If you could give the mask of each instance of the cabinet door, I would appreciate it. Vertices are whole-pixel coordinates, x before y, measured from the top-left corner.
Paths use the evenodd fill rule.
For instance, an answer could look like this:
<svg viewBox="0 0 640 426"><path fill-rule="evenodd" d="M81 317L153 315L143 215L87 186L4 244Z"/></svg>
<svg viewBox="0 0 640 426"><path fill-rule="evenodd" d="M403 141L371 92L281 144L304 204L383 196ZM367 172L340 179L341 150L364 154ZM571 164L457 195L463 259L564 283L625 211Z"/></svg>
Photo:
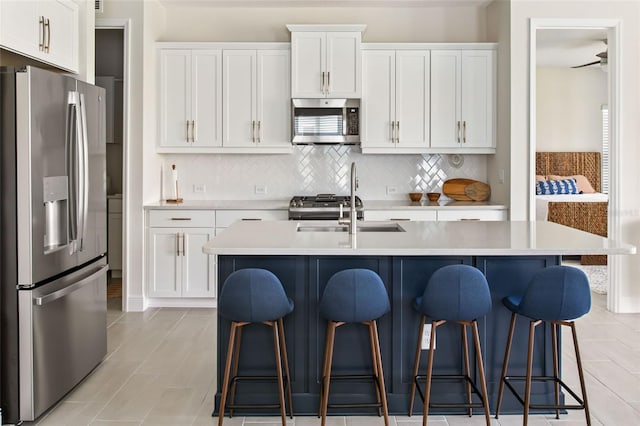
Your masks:
<svg viewBox="0 0 640 426"><path fill-rule="evenodd" d="M462 60L461 101L461 117L463 125L462 134L462 147L494 147L494 88L494 51L462 51Z"/></svg>
<svg viewBox="0 0 640 426"><path fill-rule="evenodd" d="M361 32L328 32L326 35L326 59L327 97L334 98L361 98Z"/></svg>
<svg viewBox="0 0 640 426"><path fill-rule="evenodd" d="M394 148L395 144L392 129L392 124L395 120L396 87L395 82L396 78L395 51L372 50L363 52L363 97L361 101L361 144L363 148L367 147Z"/></svg>
<svg viewBox="0 0 640 426"><path fill-rule="evenodd" d="M461 51L431 51L431 147L459 147L461 141L460 104L461 82Z"/></svg>
<svg viewBox="0 0 640 426"><path fill-rule="evenodd" d="M54 1L43 1L39 2L39 15L44 16L46 20L44 41L47 48L43 57L46 61L76 72L78 68L78 36L79 30L78 5L72 1L68 0L56 0Z"/></svg>
<svg viewBox="0 0 640 426"><path fill-rule="evenodd" d="M257 88L256 111L257 127L256 131L258 146L262 147L283 146L291 145L290 131L291 127L290 74L291 70L290 55L289 50L257 50Z"/></svg>
<svg viewBox="0 0 640 426"><path fill-rule="evenodd" d="M326 80L326 38L324 32L293 32L291 35L292 80L291 98L325 98L323 82L323 72Z"/></svg>
<svg viewBox="0 0 640 426"><path fill-rule="evenodd" d="M215 297L214 280L214 270L213 257L202 252L203 245L212 239L214 235L213 229L207 228L183 228L182 233L182 297Z"/></svg>
<svg viewBox="0 0 640 426"><path fill-rule="evenodd" d="M191 50L166 49L160 51L160 118L159 122L160 128L160 146L165 147L189 147L189 128L191 116Z"/></svg>
<svg viewBox="0 0 640 426"><path fill-rule="evenodd" d="M427 148L429 144L430 90L430 55L429 51L396 51L396 114L397 136L397 147L422 147Z"/></svg>
<svg viewBox="0 0 640 426"><path fill-rule="evenodd" d="M191 115L192 125L191 134L192 146L213 147L222 145L222 50L193 50L191 56Z"/></svg>
<svg viewBox="0 0 640 426"><path fill-rule="evenodd" d="M256 88L256 50L224 50L223 55L224 70L223 75L223 115L224 119L223 132L223 146L244 147L252 147L256 145L256 114L255 110Z"/></svg>
<svg viewBox="0 0 640 426"><path fill-rule="evenodd" d="M20 1L4 0L0 2L0 45L14 51L16 51L32 57L38 57L41 53L39 47L42 43L42 28L40 24L35 1Z"/></svg>
<svg viewBox="0 0 640 426"><path fill-rule="evenodd" d="M182 257L178 252L182 250L181 245L181 228L148 228L148 247L149 253L147 257L147 295L150 297L181 297L181 266Z"/></svg>

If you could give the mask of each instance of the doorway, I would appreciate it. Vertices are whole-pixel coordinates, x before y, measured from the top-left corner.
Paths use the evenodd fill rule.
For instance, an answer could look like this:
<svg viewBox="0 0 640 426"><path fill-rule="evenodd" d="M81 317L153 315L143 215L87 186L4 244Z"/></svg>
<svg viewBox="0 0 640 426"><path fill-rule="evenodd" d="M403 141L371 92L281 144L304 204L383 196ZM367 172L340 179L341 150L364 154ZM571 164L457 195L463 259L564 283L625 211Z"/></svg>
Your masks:
<svg viewBox="0 0 640 426"><path fill-rule="evenodd" d="M128 113L129 93L128 86L129 76L128 63L129 41L128 20L97 20L95 32L95 81L97 85L105 88L107 105L106 130L106 168L107 204L108 208L107 219L107 255L110 268L107 286L107 300L109 309L127 311L127 305L126 242L126 199L127 177L126 162L128 142Z"/></svg>
<svg viewBox="0 0 640 426"><path fill-rule="evenodd" d="M535 179L535 160L537 151L603 151L603 143L608 143L608 147L603 156L607 161L602 164L602 175L608 179L604 183L608 193L608 238L618 239L620 231L618 218L612 213L620 210L616 208L619 198L617 182L618 140L619 131L617 120L619 113L619 72L620 54L618 41L619 33L619 22L610 20L531 19L530 72L530 195L530 218L536 218ZM565 72L571 72L590 67L589 84L599 86L588 96L597 130L589 146L568 143L566 148L550 149L540 138L548 137L538 124L545 120L544 112L539 109L538 98L546 95L542 93L544 83L542 75L537 68L545 60L539 48L544 43L551 44L547 50L559 49L558 56L572 63L565 65ZM616 256L611 256L604 272L604 284L607 289L607 307L614 312L618 296L617 278L621 268ZM591 43L591 53L581 57L579 49ZM579 53L576 57L571 56L570 51L560 49L561 44L568 46L574 44L573 53ZM605 124L606 117L609 131L604 134L601 126ZM602 91L599 98L596 94L598 89ZM602 110L606 107L606 115Z"/></svg>

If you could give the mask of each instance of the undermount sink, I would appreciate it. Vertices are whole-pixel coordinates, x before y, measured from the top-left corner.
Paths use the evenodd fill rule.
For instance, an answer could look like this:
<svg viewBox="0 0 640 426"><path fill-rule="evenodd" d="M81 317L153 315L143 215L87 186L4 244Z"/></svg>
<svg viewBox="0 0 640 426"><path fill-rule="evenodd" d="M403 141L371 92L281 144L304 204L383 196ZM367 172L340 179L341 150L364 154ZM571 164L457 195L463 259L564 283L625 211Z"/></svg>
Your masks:
<svg viewBox="0 0 640 426"><path fill-rule="evenodd" d="M349 227L341 225L302 225L298 224L297 232L348 232ZM405 232L405 229L395 223L393 224L385 224L373 225L375 224L361 225L357 225L357 232Z"/></svg>

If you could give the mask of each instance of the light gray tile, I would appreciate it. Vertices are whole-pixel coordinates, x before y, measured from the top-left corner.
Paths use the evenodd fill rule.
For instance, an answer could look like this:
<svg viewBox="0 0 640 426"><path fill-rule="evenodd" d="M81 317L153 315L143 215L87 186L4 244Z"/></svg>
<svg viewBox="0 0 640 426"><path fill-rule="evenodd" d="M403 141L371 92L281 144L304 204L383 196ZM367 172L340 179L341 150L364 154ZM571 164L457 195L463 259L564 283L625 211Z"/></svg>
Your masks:
<svg viewBox="0 0 640 426"><path fill-rule="evenodd" d="M100 410L104 407L104 403L88 402L90 403L80 402L71 402L63 401L56 406L51 412L38 422L38 426L84 426L90 424Z"/></svg>
<svg viewBox="0 0 640 426"><path fill-rule="evenodd" d="M153 426L154 425L190 425L196 420L197 412L202 399L201 395L197 394L193 389L187 388L166 388L158 399L156 404L147 415L143 421L143 425Z"/></svg>
<svg viewBox="0 0 640 426"><path fill-rule="evenodd" d="M295 419L295 426L318 426L321 424L320 419L316 416L296 416ZM344 416L328 416L326 419L326 426L346 426L346 421Z"/></svg>
<svg viewBox="0 0 640 426"><path fill-rule="evenodd" d="M367 426L380 425L384 425L384 418L375 416L346 416L346 426Z"/></svg>
<svg viewBox="0 0 640 426"><path fill-rule="evenodd" d="M486 425L486 420L484 416L479 415L475 415L471 417L464 415L447 415L446 418L447 424L451 426L465 425L474 426L482 426ZM493 417L491 417L491 425L500 425L499 421Z"/></svg>
<svg viewBox="0 0 640 426"><path fill-rule="evenodd" d="M501 426L522 426L523 422L523 415L500 415L497 423ZM549 426L548 420L542 415L530 415L528 421L528 425L533 426Z"/></svg>
<svg viewBox="0 0 640 426"><path fill-rule="evenodd" d="M164 384L166 378L159 375L141 374L134 374L114 396L100 412L97 417L98 420L125 421L143 421L152 408L157 405L162 396L165 389Z"/></svg>

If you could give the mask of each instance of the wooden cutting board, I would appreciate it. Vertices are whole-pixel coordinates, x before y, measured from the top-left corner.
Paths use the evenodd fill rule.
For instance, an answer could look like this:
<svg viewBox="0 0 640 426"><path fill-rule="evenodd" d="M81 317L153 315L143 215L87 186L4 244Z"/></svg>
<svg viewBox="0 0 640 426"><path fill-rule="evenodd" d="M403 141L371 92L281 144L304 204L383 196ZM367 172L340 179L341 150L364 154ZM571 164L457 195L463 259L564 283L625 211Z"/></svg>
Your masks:
<svg viewBox="0 0 640 426"><path fill-rule="evenodd" d="M485 183L471 179L461 178L446 180L443 185L443 194L450 198L460 201L483 201L488 199L491 193L490 186Z"/></svg>

